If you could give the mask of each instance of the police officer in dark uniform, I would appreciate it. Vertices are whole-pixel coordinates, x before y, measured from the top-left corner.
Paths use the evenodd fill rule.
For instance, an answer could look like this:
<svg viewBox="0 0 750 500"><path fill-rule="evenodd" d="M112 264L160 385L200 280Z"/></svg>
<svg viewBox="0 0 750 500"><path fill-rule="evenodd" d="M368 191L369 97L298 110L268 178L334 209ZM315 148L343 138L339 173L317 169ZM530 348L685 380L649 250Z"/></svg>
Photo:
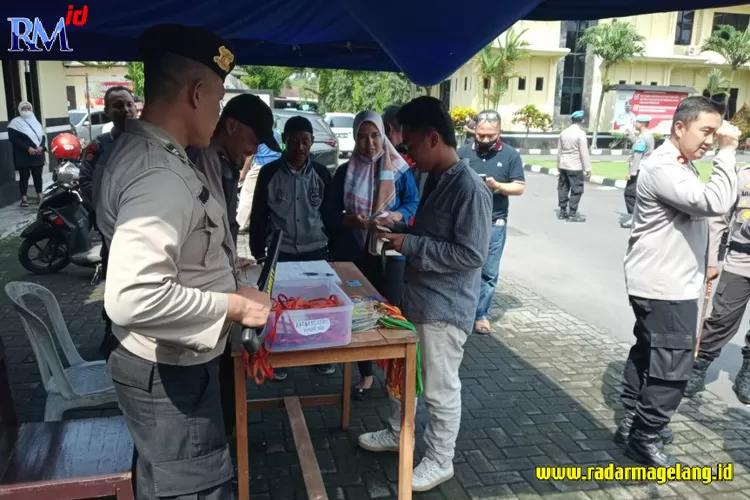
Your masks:
<svg viewBox="0 0 750 500"><path fill-rule="evenodd" d="M94 195L99 189L95 187L95 176L96 166L103 164L107 156L112 150L117 137L124 131L126 119L136 119L137 113L134 96L128 88L123 86L109 87L104 96L104 112L112 120L113 126L112 131L99 135L90 142L85 149L81 163L79 183L84 199L90 203L95 204Z"/></svg>
<svg viewBox="0 0 750 500"><path fill-rule="evenodd" d="M92 211L95 205L101 179L101 166L105 164L108 157L114 148L115 142L125 129L126 120L136 118L137 114L134 96L128 88L123 86L109 87L104 96L104 112L111 118L113 125L112 131L99 135L86 146L81 164L79 184L81 189L81 193L86 203L90 204ZM101 355L107 359L112 348L114 340L111 328L111 322L103 308L102 317L105 323L105 334L99 350ZM102 243L101 254L101 277L105 278L109 252L106 244Z"/></svg>
<svg viewBox="0 0 750 500"><path fill-rule="evenodd" d="M205 176L189 161L185 147L208 147L219 117L225 79L234 67L235 57L229 45L214 34L200 28L175 25L158 25L147 30L137 42L145 72L144 93L146 104L139 120L129 120L103 169L101 188L96 205L98 226L111 250L103 301L118 343L109 356L108 365L120 406L137 450L134 472L137 499L233 500L233 469L221 408L219 366L233 323L249 327L264 327L270 312L270 297L254 287L239 286L230 228L224 203L211 193ZM272 130L255 131L260 141L266 141Z"/></svg>

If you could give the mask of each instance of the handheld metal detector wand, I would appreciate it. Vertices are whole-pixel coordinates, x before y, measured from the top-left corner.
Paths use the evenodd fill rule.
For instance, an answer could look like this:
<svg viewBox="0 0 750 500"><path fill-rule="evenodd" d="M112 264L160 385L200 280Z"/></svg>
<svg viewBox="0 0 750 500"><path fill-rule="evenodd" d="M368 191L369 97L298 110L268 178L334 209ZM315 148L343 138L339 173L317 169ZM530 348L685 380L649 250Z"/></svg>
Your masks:
<svg viewBox="0 0 750 500"><path fill-rule="evenodd" d="M267 256L265 260L257 283L258 289L272 296L275 275L275 271L278 260L283 231L279 230L272 234L271 241L267 251ZM241 333L241 342L246 351L250 354L255 354L261 349L263 327L255 328L245 327Z"/></svg>

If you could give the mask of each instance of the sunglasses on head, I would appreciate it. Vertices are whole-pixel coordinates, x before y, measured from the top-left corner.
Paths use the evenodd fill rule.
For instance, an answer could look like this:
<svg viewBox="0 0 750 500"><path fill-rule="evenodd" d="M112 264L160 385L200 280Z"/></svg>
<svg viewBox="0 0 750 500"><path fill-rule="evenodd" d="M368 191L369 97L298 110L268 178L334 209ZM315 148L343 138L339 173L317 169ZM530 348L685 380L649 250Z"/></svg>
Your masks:
<svg viewBox="0 0 750 500"><path fill-rule="evenodd" d="M500 121L500 117L499 113L495 112L482 112L477 115L477 120L478 122L485 121L493 122Z"/></svg>

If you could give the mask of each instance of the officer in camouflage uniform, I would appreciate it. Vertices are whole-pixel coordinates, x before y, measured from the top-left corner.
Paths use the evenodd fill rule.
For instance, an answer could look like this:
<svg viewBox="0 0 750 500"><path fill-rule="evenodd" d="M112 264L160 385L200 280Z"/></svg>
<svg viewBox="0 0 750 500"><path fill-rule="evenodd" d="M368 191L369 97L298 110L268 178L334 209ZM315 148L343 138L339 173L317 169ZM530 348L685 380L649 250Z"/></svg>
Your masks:
<svg viewBox="0 0 750 500"><path fill-rule="evenodd" d="M737 173L738 189L737 201L733 207L725 216L716 218L711 221L709 237L709 275L718 275L722 250L727 250L726 255L723 259L723 269L713 298L712 311L703 328L697 358L694 362L692 372L684 396L691 397L705 389L705 380L707 369L714 360L719 357L721 350L737 332L750 298L750 236L742 233L743 224L747 226L750 219L750 164L740 168ZM735 379L733 389L739 401L745 404L750 404L750 331L748 331L742 351L743 361L741 368ZM727 249L722 248L722 239L729 237Z"/></svg>

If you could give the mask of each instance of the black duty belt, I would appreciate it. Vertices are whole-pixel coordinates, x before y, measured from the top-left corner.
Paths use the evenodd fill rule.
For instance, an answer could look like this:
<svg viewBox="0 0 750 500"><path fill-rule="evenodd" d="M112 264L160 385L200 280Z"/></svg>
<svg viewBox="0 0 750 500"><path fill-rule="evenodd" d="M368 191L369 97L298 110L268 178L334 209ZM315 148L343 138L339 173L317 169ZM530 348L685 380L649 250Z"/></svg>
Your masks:
<svg viewBox="0 0 750 500"><path fill-rule="evenodd" d="M750 244L743 244L733 241L729 243L729 250L735 252L746 254L750 254Z"/></svg>

